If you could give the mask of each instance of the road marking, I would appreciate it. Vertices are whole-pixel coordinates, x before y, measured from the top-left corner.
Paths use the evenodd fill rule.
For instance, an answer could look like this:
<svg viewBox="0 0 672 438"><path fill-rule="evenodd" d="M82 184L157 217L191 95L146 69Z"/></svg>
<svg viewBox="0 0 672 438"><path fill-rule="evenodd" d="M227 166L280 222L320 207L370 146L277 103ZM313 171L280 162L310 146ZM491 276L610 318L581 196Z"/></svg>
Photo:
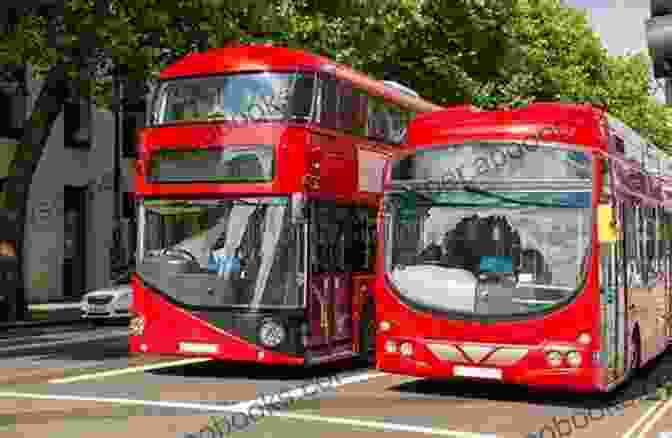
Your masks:
<svg viewBox="0 0 672 438"><path fill-rule="evenodd" d="M368 372L366 373L358 374L353 376L341 377L337 375L329 378L330 382L329 388L335 388L349 384L366 381L374 378L388 376L391 374L382 372L372 373ZM291 390L273 394L274 397L291 396L301 398L307 397L307 393L311 393L319 392L325 386L314 383L307 385L298 387ZM262 406L265 405L264 401L257 399L234 404L230 408L245 412L253 405Z"/></svg>
<svg viewBox="0 0 672 438"><path fill-rule="evenodd" d="M643 438L645 437L647 433L653 426L663 415L672 405L672 399L666 401L662 407L658 410L653 418L649 421L641 432L639 436ZM660 401L653 407L655 407L664 402Z"/></svg>
<svg viewBox="0 0 672 438"><path fill-rule="evenodd" d="M213 358L205 357L207 358L200 357L198 358L190 358L177 361L167 362L162 363L131 367L120 369L69 377L49 380L47 383L58 384L68 383L85 380L89 380L140 372L151 370L201 363L214 360Z"/></svg>
<svg viewBox="0 0 672 438"><path fill-rule="evenodd" d="M635 430L640 427L642 423L643 423L655 412L657 408L665 402L663 401L658 401L645 412L638 420L635 424L629 428L621 438L632 438Z"/></svg>
<svg viewBox="0 0 672 438"><path fill-rule="evenodd" d="M198 403L178 402L171 402L117 398L91 397L11 392L0 392L0 397L9 398L21 398L51 400L84 401L130 405L155 406L160 407L225 412L239 412L246 413L254 400L223 406ZM456 438L496 438L496 434L484 434L401 424L334 417L273 411L270 416L297 420L319 422L391 431L400 431L445 436ZM358 375L345 377L338 382L331 385L337 387L352 383L360 382L379 377L391 375L387 373L366 373ZM285 393L291 393L299 389L297 389ZM313 384L305 387L317 386Z"/></svg>
<svg viewBox="0 0 672 438"><path fill-rule="evenodd" d="M112 403L124 405L132 405L153 406L171 408L178 408L208 411L237 412L239 410L232 410L230 406L207 405L199 403L177 402L170 402L146 400L119 398L95 397L45 394L10 392L0 392L0 397L9 398L18 398L48 400L79 401L84 401L104 403Z"/></svg>
<svg viewBox="0 0 672 438"><path fill-rule="evenodd" d="M129 335L127 331L119 332L115 332L98 335L75 338L66 340L46 342L7 347L0 347L0 353L5 352L10 352L24 350L37 349L46 347L57 346L72 344L85 343L91 341L125 337Z"/></svg>
<svg viewBox="0 0 672 438"><path fill-rule="evenodd" d="M496 438L496 434L484 434L471 432L455 431L451 430L409 425L375 421L368 421L347 418L331 417L304 414L286 413L274 413L271 415L284 418L327 423L378 429L386 431L395 431L412 432L433 435L448 436L456 438Z"/></svg>

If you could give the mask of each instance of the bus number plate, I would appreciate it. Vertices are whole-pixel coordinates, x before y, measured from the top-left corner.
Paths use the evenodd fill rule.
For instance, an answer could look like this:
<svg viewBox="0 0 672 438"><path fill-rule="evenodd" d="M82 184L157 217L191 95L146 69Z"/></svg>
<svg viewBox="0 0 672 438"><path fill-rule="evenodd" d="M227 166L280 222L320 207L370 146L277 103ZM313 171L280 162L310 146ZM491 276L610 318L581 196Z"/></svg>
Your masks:
<svg viewBox="0 0 672 438"><path fill-rule="evenodd" d="M462 366L455 366L453 370L454 375L458 376L475 378L498 379L502 380L502 370L495 368L485 368Z"/></svg>
<svg viewBox="0 0 672 438"><path fill-rule="evenodd" d="M197 343L183 342L179 342L179 352L199 353L218 353L218 345L214 344Z"/></svg>

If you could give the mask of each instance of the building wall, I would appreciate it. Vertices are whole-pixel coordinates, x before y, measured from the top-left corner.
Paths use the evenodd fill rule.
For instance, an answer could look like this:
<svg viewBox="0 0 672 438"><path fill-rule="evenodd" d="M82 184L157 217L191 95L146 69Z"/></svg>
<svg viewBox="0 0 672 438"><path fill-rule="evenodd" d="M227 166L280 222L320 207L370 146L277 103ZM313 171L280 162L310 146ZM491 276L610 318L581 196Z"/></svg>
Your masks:
<svg viewBox="0 0 672 438"><path fill-rule="evenodd" d="M114 176L113 172L115 137L114 113L93 108L91 120L91 149L68 148L64 143L64 116L62 112L54 125L43 156L37 168L30 192L28 208L29 214L26 226L26 253L25 276L27 283L29 303L37 303L60 299L68 294L63 289L63 271L65 236L65 217L64 212L65 186L86 187L85 227L85 291L106 286L110 278L110 249L112 245L114 222ZM30 95L26 111L29 115L41 85L39 81L28 79L28 87ZM133 181L123 169L129 167L126 159L122 163L122 192L132 190ZM0 139L0 144L13 141Z"/></svg>

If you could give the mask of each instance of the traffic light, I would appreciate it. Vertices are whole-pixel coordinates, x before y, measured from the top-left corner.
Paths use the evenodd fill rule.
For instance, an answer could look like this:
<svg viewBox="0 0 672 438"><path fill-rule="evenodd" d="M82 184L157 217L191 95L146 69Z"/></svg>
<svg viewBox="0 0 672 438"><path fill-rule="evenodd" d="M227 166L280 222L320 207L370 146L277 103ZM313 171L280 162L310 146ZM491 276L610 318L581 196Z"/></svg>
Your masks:
<svg viewBox="0 0 672 438"><path fill-rule="evenodd" d="M652 18L646 21L647 40L654 67L654 74L657 79L663 77L672 78L672 1L668 0L651 0L651 4Z"/></svg>

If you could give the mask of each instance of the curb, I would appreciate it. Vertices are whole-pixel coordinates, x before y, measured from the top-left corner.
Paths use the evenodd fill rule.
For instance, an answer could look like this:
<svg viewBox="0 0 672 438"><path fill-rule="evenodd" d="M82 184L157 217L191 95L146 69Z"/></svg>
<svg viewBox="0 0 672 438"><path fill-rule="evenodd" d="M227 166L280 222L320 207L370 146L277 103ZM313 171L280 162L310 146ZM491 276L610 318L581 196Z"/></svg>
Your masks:
<svg viewBox="0 0 672 438"><path fill-rule="evenodd" d="M79 319L61 320L52 320L30 321L20 321L9 323L0 323L0 329L22 328L39 327L53 326L60 325L83 325L91 323L88 319L78 318Z"/></svg>
<svg viewBox="0 0 672 438"><path fill-rule="evenodd" d="M31 308L29 312L31 320L27 320L4 322L0 322L0 329L24 328L63 325L73 325L88 324L88 319L81 318L81 310L72 308L68 309L54 309L50 311L44 311L40 309Z"/></svg>

